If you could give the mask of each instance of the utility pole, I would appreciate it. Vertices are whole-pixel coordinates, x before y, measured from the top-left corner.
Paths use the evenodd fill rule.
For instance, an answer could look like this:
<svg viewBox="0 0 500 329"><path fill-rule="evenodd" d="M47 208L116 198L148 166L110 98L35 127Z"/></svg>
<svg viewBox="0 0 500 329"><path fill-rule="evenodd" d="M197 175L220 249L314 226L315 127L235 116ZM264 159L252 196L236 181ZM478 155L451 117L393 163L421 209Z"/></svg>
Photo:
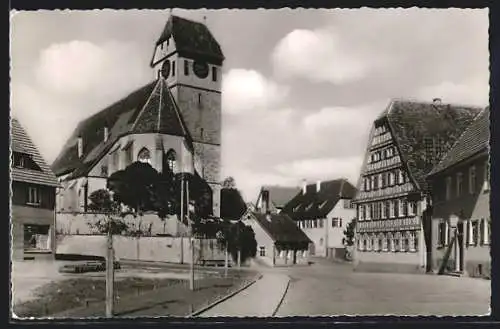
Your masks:
<svg viewBox="0 0 500 329"><path fill-rule="evenodd" d="M113 318L114 290L114 253L113 246L112 223L111 223L112 219L110 215L108 215L108 226L107 235L106 270L106 318Z"/></svg>
<svg viewBox="0 0 500 329"><path fill-rule="evenodd" d="M237 225L237 247L238 245L237 254L237 261L238 269L242 268L241 267L241 252L240 231L240 226L238 222Z"/></svg>
<svg viewBox="0 0 500 329"><path fill-rule="evenodd" d="M189 281L190 285L190 290L194 292L194 239L193 228L191 222L190 217L190 213L189 192L189 181L190 180L186 181L186 203L188 207L187 212L187 218L189 227L190 235L190 250L191 256Z"/></svg>
<svg viewBox="0 0 500 329"><path fill-rule="evenodd" d="M226 237L225 250L225 266L224 275L226 279L228 275L228 244L227 239Z"/></svg>

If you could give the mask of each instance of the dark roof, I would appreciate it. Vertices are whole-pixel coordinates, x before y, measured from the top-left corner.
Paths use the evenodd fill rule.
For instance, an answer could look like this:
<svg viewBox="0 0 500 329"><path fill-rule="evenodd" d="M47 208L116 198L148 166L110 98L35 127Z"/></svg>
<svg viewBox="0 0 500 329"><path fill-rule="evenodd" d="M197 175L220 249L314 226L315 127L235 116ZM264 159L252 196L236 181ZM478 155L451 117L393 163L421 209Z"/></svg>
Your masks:
<svg viewBox="0 0 500 329"><path fill-rule="evenodd" d="M269 192L269 196L270 206L276 208L282 208L294 197L300 192L300 187L271 186L262 186L261 191L259 197L260 199L262 191L266 190Z"/></svg>
<svg viewBox="0 0 500 329"><path fill-rule="evenodd" d="M432 175L445 170L460 162L481 152L487 151L489 147L490 131L489 106L476 116L474 120L464 132L449 151L428 175Z"/></svg>
<svg viewBox="0 0 500 329"><path fill-rule="evenodd" d="M13 167L11 172L13 181L32 183L57 187L59 186L57 179L26 132L17 119L12 118L11 123L11 147L13 152L17 152L25 154L31 157L31 158L38 166L42 170L34 170L30 169Z"/></svg>
<svg viewBox="0 0 500 329"><path fill-rule="evenodd" d="M356 188L345 178L321 182L320 187L319 193L316 189L316 184L310 184L306 186L306 194L302 192L295 196L291 201L287 203L282 211L290 216L293 220L306 219L310 219L325 218L332 210L340 199L354 199L356 192Z"/></svg>
<svg viewBox="0 0 500 329"><path fill-rule="evenodd" d="M311 242L307 236L296 224L290 217L285 214L269 214L270 220L267 219L267 215L255 212L251 212L253 216L259 224L270 236L275 242L282 243L307 243Z"/></svg>
<svg viewBox="0 0 500 329"><path fill-rule="evenodd" d="M59 155L53 163L52 168L57 176L69 173L74 178L86 175L99 160L109 151L119 138L126 134L141 133L156 133L183 136L191 141L190 137L173 97L164 79L160 78L135 91L119 101L101 111L82 121L76 128ZM78 158L78 136L83 138L83 156ZM107 142L104 142L104 127L109 128L109 136Z"/></svg>
<svg viewBox="0 0 500 329"><path fill-rule="evenodd" d="M436 164L452 146L462 133L470 124L482 108L476 107L446 104L438 104L405 100L393 100L388 107L377 120L385 120L389 123L389 127L403 161L407 167L410 177L421 190L427 190L426 176ZM435 140L440 146L440 152L434 154L430 160L427 145L429 141Z"/></svg>
<svg viewBox="0 0 500 329"><path fill-rule="evenodd" d="M157 41L157 45L161 44L172 36L179 55L188 57L197 56L202 56L215 64L220 65L224 59L224 57L220 46L208 28L203 23L197 22L176 16L170 16L166 24L162 33Z"/></svg>

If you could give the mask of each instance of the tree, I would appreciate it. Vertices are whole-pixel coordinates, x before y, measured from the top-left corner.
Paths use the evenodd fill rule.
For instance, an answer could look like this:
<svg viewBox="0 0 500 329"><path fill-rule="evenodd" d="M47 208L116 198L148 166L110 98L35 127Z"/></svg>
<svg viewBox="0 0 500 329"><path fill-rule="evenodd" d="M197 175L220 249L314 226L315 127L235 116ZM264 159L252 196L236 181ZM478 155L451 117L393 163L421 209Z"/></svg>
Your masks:
<svg viewBox="0 0 500 329"><path fill-rule="evenodd" d="M343 231L344 237L342 241L343 245L346 246L352 246L354 245L355 227L356 225L355 220L353 220L349 222L345 230Z"/></svg>
<svg viewBox="0 0 500 329"><path fill-rule="evenodd" d="M247 259L255 257L257 250L257 243L255 238L255 234L251 226L245 225L243 222L239 221L233 223L227 220L224 220L221 225L221 234L218 235L218 241L221 245L226 246L234 262L237 261L238 255L238 251L240 251L241 262L245 262Z"/></svg>
<svg viewBox="0 0 500 329"><path fill-rule="evenodd" d="M241 218L247 210L247 206L236 186L234 178L229 177L224 180L223 184L223 188L221 190L221 201L220 218L227 220L240 220Z"/></svg>

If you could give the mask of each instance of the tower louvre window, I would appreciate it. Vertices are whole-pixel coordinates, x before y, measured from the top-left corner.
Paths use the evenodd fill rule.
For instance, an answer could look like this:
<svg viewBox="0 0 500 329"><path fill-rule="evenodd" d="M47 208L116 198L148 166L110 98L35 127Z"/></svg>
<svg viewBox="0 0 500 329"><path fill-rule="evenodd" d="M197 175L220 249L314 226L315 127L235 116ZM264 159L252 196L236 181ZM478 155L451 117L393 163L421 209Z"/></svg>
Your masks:
<svg viewBox="0 0 500 329"><path fill-rule="evenodd" d="M172 62L172 76L175 76L176 67L176 63L174 59Z"/></svg>
<svg viewBox="0 0 500 329"><path fill-rule="evenodd" d="M202 106L202 95L200 92L198 95L198 108L200 108L201 110Z"/></svg>
<svg viewBox="0 0 500 329"><path fill-rule="evenodd" d="M188 60L184 60L184 75L188 76L189 74L189 64Z"/></svg>
<svg viewBox="0 0 500 329"><path fill-rule="evenodd" d="M213 66L212 69L212 79L214 82L217 81L217 67Z"/></svg>

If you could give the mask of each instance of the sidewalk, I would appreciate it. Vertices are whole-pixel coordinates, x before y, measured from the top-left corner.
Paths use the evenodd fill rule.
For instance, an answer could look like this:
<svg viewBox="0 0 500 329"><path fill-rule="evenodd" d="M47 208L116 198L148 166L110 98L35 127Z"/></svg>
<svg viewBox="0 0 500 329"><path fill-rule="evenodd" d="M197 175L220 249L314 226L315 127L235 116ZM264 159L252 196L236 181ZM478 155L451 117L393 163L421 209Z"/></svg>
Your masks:
<svg viewBox="0 0 500 329"><path fill-rule="evenodd" d="M265 273L262 278L246 289L234 296L199 315L199 317L217 317L221 316L232 317L271 317L276 308L278 307L286 291L288 285L289 279L287 275L271 273Z"/></svg>

